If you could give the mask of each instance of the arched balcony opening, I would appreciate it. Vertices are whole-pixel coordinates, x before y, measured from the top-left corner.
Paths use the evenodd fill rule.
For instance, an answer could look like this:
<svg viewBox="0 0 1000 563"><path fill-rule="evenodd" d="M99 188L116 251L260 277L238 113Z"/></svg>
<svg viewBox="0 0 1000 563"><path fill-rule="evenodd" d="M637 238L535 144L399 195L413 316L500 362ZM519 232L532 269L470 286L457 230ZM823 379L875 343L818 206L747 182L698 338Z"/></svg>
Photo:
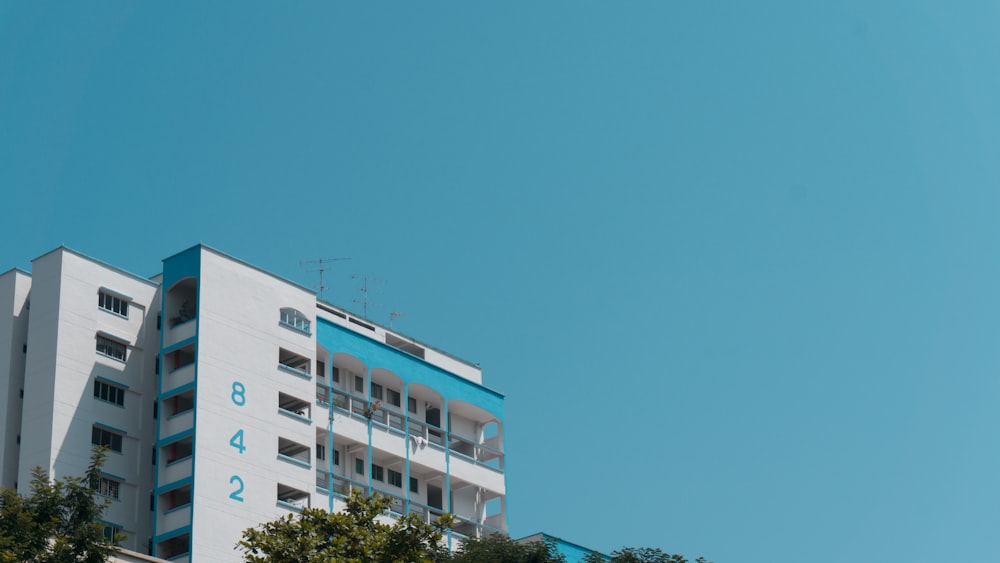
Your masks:
<svg viewBox="0 0 1000 563"><path fill-rule="evenodd" d="M343 352L332 353L330 373L330 403L334 407L362 417L368 407L368 381L367 376L368 368L363 362L354 356Z"/></svg>
<svg viewBox="0 0 1000 563"><path fill-rule="evenodd" d="M416 383L408 385L408 399L407 412L410 419L409 430L411 438L416 440L418 447L427 444L443 449L445 442L444 438L443 409L444 401L442 396L430 387Z"/></svg>
<svg viewBox="0 0 1000 563"><path fill-rule="evenodd" d="M329 388L331 384L329 377L330 355L329 351L321 345L317 345L316 350L315 372L316 378L316 389L317 401L324 406L329 406L330 402Z"/></svg>
<svg viewBox="0 0 1000 563"><path fill-rule="evenodd" d="M405 430L405 415L402 406L404 383L398 375L384 368L372 368L371 373L371 384L370 395L373 406L377 404L378 408L373 411L372 421L376 423L396 430L401 433Z"/></svg>
<svg viewBox="0 0 1000 563"><path fill-rule="evenodd" d="M493 414L479 407L460 400L451 400L448 404L448 422L449 438L448 443L450 451L474 463L502 472L504 467L503 438L502 424Z"/></svg>
<svg viewBox="0 0 1000 563"><path fill-rule="evenodd" d="M163 315L166 320L166 325L171 329L197 318L197 278L189 277L178 281L166 292Z"/></svg>

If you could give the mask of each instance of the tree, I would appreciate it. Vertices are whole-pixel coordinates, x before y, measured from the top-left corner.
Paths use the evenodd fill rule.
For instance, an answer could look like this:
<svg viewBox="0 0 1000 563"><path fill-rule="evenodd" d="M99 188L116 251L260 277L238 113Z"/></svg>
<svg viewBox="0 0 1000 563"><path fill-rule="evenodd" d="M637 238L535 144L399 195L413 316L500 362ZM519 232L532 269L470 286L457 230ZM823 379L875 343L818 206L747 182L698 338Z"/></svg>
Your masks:
<svg viewBox="0 0 1000 563"><path fill-rule="evenodd" d="M627 547L620 550L617 550L611 553L610 563L688 563L688 560L683 556L679 554L668 554L657 548L639 548ZM608 561L604 556L594 553L592 553L584 558L583 563L607 563ZM703 557L699 557L693 563L707 563Z"/></svg>
<svg viewBox="0 0 1000 563"><path fill-rule="evenodd" d="M40 468L33 469L29 496L24 498L11 489L0 489L0 563L105 563L115 551L114 543L104 536L102 524L98 520L108 505L108 499L99 499L96 488L105 458L105 450L95 449L85 475L81 477L70 476L62 480L50 481L48 474ZM115 540L125 539L119 535Z"/></svg>
<svg viewBox="0 0 1000 563"><path fill-rule="evenodd" d="M402 515L391 524L379 521L378 517L386 512L392 500L376 493L367 498L355 490L346 500L346 511L333 513L324 510L307 508L297 515L289 515L244 531L237 548L242 551L246 563L304 563L323 562L362 563L431 562L447 561L450 557L441 541L444 531L451 526L452 517L446 514L428 525L415 514Z"/></svg>
<svg viewBox="0 0 1000 563"><path fill-rule="evenodd" d="M556 550L554 545L540 541L521 544L516 542L505 536L495 534L488 537L479 539L473 538L464 540L461 546L451 559L455 563L565 563L565 557Z"/></svg>

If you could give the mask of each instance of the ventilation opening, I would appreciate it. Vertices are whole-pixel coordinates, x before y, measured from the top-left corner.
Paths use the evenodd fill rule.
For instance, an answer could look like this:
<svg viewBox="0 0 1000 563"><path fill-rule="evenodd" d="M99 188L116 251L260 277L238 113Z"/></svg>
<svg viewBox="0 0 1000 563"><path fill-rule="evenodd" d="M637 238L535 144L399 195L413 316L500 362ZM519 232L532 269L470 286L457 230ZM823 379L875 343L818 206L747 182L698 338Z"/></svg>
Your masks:
<svg viewBox="0 0 1000 563"><path fill-rule="evenodd" d="M385 338L386 344L423 359L425 356L425 349L422 347L403 339L389 333L386 333Z"/></svg>

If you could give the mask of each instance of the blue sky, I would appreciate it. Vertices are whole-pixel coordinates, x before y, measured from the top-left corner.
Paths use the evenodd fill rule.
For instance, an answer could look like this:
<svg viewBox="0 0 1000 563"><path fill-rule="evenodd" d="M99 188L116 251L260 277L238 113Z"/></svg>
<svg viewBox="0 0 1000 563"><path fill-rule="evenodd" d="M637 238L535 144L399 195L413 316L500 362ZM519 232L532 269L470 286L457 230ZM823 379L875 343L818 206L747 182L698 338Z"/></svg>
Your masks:
<svg viewBox="0 0 1000 563"><path fill-rule="evenodd" d="M341 256L328 275L330 300L357 309L355 273L378 277L368 316L383 323L397 310L396 329L483 365L487 385L506 394L509 520L513 536L542 531L607 552L623 545L651 546L724 562L991 561L1000 550L1000 407L1000 269L997 264L1000 200L1000 5L989 1L517 1L487 2L0 3L0 268L29 267L31 259L61 244L139 273L154 274L161 258L200 241L303 284L316 284L299 261Z"/></svg>

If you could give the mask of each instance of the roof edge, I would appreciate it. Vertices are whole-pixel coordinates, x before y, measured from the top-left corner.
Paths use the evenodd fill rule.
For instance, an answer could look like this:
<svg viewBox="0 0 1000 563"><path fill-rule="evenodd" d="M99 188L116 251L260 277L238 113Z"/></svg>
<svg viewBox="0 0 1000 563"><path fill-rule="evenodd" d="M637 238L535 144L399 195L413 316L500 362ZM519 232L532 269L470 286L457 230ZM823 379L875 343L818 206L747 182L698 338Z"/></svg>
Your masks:
<svg viewBox="0 0 1000 563"><path fill-rule="evenodd" d="M110 269L153 287L159 287L160 284L152 281L148 278L139 275L109 263L70 248L64 245L61 245L31 260L33 263L59 251L63 251L106 268Z"/></svg>

